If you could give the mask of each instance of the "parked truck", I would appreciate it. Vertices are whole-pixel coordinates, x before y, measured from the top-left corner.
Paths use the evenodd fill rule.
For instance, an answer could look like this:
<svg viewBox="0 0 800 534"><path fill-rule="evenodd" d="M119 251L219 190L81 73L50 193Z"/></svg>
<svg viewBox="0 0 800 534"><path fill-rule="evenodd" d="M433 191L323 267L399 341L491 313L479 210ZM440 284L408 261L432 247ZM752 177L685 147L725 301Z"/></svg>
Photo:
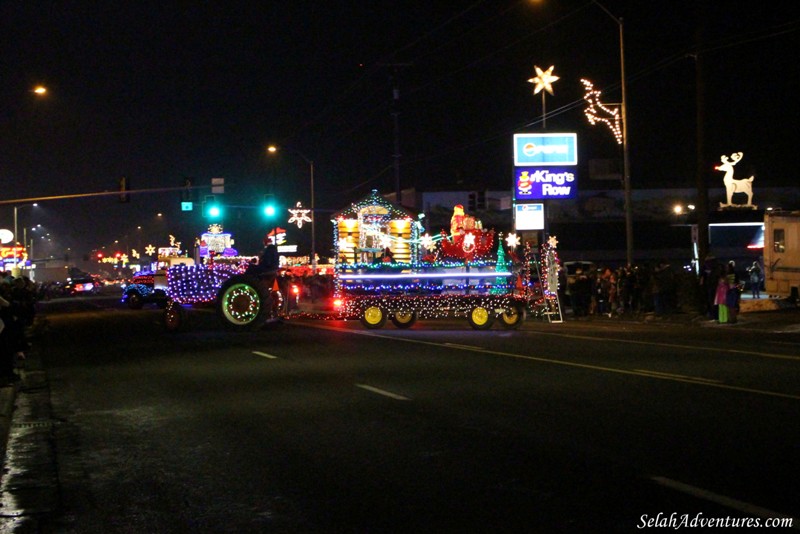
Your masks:
<svg viewBox="0 0 800 534"><path fill-rule="evenodd" d="M800 296L800 211L774 211L765 213L764 226L764 256L765 278L765 291L769 296L784 297L797 301Z"/></svg>

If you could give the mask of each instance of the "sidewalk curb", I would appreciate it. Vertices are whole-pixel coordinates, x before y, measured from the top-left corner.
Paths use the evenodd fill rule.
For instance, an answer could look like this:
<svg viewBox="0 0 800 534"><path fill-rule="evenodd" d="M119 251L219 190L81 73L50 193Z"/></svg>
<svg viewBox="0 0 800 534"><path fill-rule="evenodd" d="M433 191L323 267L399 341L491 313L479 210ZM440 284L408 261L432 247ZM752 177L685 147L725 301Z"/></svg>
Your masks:
<svg viewBox="0 0 800 534"><path fill-rule="evenodd" d="M0 387L0 459L4 464L13 413L17 392L17 386L12 385Z"/></svg>

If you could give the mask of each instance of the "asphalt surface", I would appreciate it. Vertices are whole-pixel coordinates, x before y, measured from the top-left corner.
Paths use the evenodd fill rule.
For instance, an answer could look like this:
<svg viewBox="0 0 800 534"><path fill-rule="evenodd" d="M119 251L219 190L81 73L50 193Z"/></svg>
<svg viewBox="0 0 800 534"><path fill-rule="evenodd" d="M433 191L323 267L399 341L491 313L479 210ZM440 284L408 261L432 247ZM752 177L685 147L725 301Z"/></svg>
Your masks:
<svg viewBox="0 0 800 534"><path fill-rule="evenodd" d="M36 402L30 401L47 389L46 371L43 369L35 340L23 367L17 370L22 380L14 385L0 387L0 450L4 467L1 481L3 500L0 504L1 514L6 520L4 531L8 531L9 521L15 532L25 531L26 519L20 509L20 516L15 516L14 502L8 502L8 486L12 483L14 491L36 492L38 487L52 487L52 484L41 484L34 478L11 474L7 457L8 441L12 426L19 427L33 414L27 413ZM567 314L565 320L604 323L630 321L663 324L665 328L683 329L687 327L725 329L759 332L777 332L800 335L800 308L764 299L760 302L747 299L742 302L742 311L736 324L720 325L704 316L676 313L660 316L645 314L635 317L613 317L597 316L576 319ZM43 506L57 499L55 495L37 495ZM314 308L305 308L305 313L327 313L320 305ZM27 432L42 432L42 441L46 440L46 430L31 427ZM528 319L533 322L542 319Z"/></svg>

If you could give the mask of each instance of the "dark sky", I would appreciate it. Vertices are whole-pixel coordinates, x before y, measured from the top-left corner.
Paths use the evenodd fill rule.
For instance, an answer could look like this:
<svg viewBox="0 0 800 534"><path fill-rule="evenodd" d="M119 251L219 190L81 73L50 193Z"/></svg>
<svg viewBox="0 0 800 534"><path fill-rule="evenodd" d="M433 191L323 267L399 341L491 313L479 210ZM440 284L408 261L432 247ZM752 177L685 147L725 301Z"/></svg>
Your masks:
<svg viewBox="0 0 800 534"><path fill-rule="evenodd" d="M600 7L588 0L426 0L210 2L55 2L6 0L0 4L0 168L1 200L114 190L120 176L128 176L134 189L178 187L187 176L197 185L209 185L212 177L226 178L226 203L249 207L270 191L287 205L309 201L309 160L314 160L317 208L337 211L374 189L394 191L392 102L393 74L400 89L401 185L421 189L510 189L512 134L542 129L541 98L532 96L534 66L555 67L554 95L546 97L548 131L578 131L580 152L579 188L618 187L589 180L587 160L621 156L607 129L589 126L583 114L581 76L593 80L607 102L620 101L618 26ZM695 184L696 82L694 57L699 51L705 66L705 137L711 186L723 178L712 170L722 153L745 152L736 174L756 174L757 186L797 184L792 152L798 144L800 72L800 4L729 1L605 0L602 5L624 20L632 185L636 187L690 187ZM206 226L198 214L180 213L178 192L134 194L129 205L110 197L51 201L19 209L19 227L45 223L61 248L68 246L79 253L125 239L134 246L175 234L186 244ZM267 227L251 208L233 208L225 227L239 234L243 253L256 253L253 237ZM0 227L13 227L13 208L0 204ZM278 157L268 157L264 148L272 142L288 148ZM46 99L35 98L30 89L39 82L50 89ZM319 213L318 235L327 237L326 213Z"/></svg>

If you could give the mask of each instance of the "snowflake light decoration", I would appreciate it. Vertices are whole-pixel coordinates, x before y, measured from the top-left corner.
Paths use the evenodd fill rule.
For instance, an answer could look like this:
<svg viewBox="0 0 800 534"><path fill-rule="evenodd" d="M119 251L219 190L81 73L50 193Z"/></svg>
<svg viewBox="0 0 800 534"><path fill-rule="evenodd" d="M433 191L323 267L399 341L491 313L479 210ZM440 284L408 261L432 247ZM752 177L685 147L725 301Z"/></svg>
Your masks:
<svg viewBox="0 0 800 534"><path fill-rule="evenodd" d="M350 239L345 237L345 238L340 239L337 244L339 249L343 251L348 251L353 249L354 248L354 244L350 241Z"/></svg>
<svg viewBox="0 0 800 534"><path fill-rule="evenodd" d="M521 244L521 242L520 237L513 233L509 233L507 237L506 238L506 243L509 248L515 248Z"/></svg>
<svg viewBox="0 0 800 534"><path fill-rule="evenodd" d="M471 233L464 234L462 249L463 248L464 252L469 253L475 250L476 246L475 239L475 235Z"/></svg>
<svg viewBox="0 0 800 534"><path fill-rule="evenodd" d="M379 241L382 248L387 248L391 247L392 243L392 239L391 235L387 234L381 234L380 237Z"/></svg>
<svg viewBox="0 0 800 534"><path fill-rule="evenodd" d="M152 244L148 244L145 248L145 253L150 256L151 256L155 253L156 249L155 248Z"/></svg>
<svg viewBox="0 0 800 534"><path fill-rule="evenodd" d="M420 242L421 246L425 248L426 250L431 251L435 249L435 245L433 237L426 233L421 237Z"/></svg>
<svg viewBox="0 0 800 534"><path fill-rule="evenodd" d="M306 222L312 222L311 216L309 218L310 209L303 208L301 202L297 202L295 209L288 209L291 215L292 216L288 219L288 223L296 223L298 228L302 228L303 224Z"/></svg>

